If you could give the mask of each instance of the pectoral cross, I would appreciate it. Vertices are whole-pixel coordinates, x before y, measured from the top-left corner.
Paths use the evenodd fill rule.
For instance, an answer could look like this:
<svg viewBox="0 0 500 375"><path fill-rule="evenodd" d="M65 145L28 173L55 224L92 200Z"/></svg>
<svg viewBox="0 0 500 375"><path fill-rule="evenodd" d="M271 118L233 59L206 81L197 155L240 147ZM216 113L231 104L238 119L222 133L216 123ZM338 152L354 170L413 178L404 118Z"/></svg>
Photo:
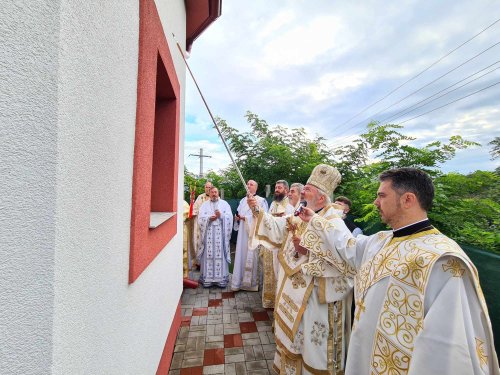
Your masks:
<svg viewBox="0 0 500 375"><path fill-rule="evenodd" d="M359 321L361 313L365 311L366 309L365 304L364 306L364 301L365 300L361 299L356 302L356 309L355 318L358 322Z"/></svg>

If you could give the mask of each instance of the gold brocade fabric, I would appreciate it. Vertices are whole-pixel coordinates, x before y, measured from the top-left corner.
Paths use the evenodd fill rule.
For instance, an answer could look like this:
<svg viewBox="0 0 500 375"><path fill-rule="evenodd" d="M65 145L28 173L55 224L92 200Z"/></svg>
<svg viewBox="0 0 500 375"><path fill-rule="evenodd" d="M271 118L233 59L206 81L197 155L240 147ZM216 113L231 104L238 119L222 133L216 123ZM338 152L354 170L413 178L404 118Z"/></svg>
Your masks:
<svg viewBox="0 0 500 375"><path fill-rule="evenodd" d="M444 236L440 235L439 231L434 229L409 236L397 238L392 238L379 254L362 267L356 281L356 290L357 296L364 296L369 288L384 277L390 277L385 297L379 317L374 339L371 362L371 374L407 374L410 364L415 340L419 333L424 327L424 304L425 292L433 266L438 259L445 255L453 255L462 260L469 268L473 276L476 289L480 291L479 282L475 268L465 255L458 245ZM358 321L362 311L363 301L357 300L356 315ZM480 297L482 305L485 300Z"/></svg>
<svg viewBox="0 0 500 375"><path fill-rule="evenodd" d="M184 200L183 211L183 220L184 218L183 225L183 277L188 279L189 275L189 253L188 255L189 249L189 241L190 237L189 230L189 213L190 207L188 203Z"/></svg>
<svg viewBox="0 0 500 375"><path fill-rule="evenodd" d="M192 253L194 253L194 257L192 258L196 264L196 260L199 254L199 250L201 243L200 230L198 222L198 217L200 206L211 198L203 192L197 198L193 206L193 216L190 220L192 221L192 234L191 236L193 240L192 243L192 249L193 247Z"/></svg>
<svg viewBox="0 0 500 375"><path fill-rule="evenodd" d="M324 374L344 374L346 342L350 325L345 323L347 313L342 300L350 287L340 279L348 277L352 271L339 256L337 266L329 260L334 257L324 252L328 250L317 241L308 242L314 249L305 246L309 252L305 255L298 254L292 240L293 233L302 238L308 227L307 223L294 216L279 218L260 212L255 225L255 238L259 244L272 248L279 248L278 255L280 266L275 304L275 338L277 345L277 354L275 360L275 369L282 374L299 374L303 373ZM344 225L337 213L337 208L332 205L324 208L318 215L327 222L338 221L342 225L338 231L342 233ZM308 264L312 267L319 266L319 272L308 275ZM328 264L319 264L319 255L328 258ZM311 255L314 251L318 252L313 255L315 263L311 264ZM325 293L325 289L331 290L329 294ZM314 318L316 312L320 318Z"/></svg>
<svg viewBox="0 0 500 375"><path fill-rule="evenodd" d="M286 210L288 205L289 205L289 201L288 197L285 197L282 201L278 202L279 201L273 201L269 209L269 213L274 216L282 216L286 214Z"/></svg>
<svg viewBox="0 0 500 375"><path fill-rule="evenodd" d="M263 247L260 251L260 255L262 259L263 269L263 279L262 302L264 308L274 308L275 306L277 283L276 275L274 270L275 266L275 261L272 250ZM270 214L278 217L286 215L286 209L289 204L288 198L286 196L281 202L273 201L269 210Z"/></svg>
<svg viewBox="0 0 500 375"><path fill-rule="evenodd" d="M275 308L276 288L277 282L274 271L273 262L273 251L262 247L260 251L260 256L262 257L263 267L263 279L262 300L262 304L264 308Z"/></svg>
<svg viewBox="0 0 500 375"><path fill-rule="evenodd" d="M327 359L327 369L323 370L315 368L314 364L307 364L304 360L302 355L289 351L287 347L278 339L276 339L277 353L273 367L275 371L281 374L302 374L304 369L307 373L327 375L343 375L345 371L341 368L342 358L342 343L344 334L342 318L342 300L337 302L328 304L328 316ZM277 366L279 363L279 369Z"/></svg>

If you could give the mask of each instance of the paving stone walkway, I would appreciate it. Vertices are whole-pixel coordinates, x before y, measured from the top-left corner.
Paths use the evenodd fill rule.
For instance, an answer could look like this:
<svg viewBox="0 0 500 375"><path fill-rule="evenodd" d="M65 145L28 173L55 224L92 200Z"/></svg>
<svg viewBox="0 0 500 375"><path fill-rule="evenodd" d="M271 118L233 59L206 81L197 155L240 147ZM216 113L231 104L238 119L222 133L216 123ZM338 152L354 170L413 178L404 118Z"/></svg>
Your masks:
<svg viewBox="0 0 500 375"><path fill-rule="evenodd" d="M271 374L277 374L272 370L272 366L275 350L275 343L272 331L272 312L262 308L260 292L249 292L243 291L231 292L229 286L224 289L215 287L207 288L200 286L196 289L185 289L181 298L182 319L170 368L169 375L198 374L246 374L250 375Z"/></svg>

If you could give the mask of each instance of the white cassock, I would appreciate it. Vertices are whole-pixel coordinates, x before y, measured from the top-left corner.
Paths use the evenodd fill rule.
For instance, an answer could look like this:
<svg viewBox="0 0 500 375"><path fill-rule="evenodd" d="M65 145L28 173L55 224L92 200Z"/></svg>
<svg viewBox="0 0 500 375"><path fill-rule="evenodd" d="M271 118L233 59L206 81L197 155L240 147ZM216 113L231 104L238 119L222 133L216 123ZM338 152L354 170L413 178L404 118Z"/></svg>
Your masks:
<svg viewBox="0 0 500 375"><path fill-rule="evenodd" d="M360 235L355 240L331 235L333 231L328 228L321 232L314 229L324 224L324 219L315 215L310 222L303 238L308 236L309 230L319 237L319 241L336 250L357 272L355 279L355 292L356 308L353 328L348 351L346 374L351 375L376 374L407 374L418 375L435 374L444 375L499 374L498 360L495 353L491 325L476 269L467 256L457 244L434 228L402 237L394 237L392 231L384 231L368 237Z"/></svg>
<svg viewBox="0 0 500 375"><path fill-rule="evenodd" d="M227 285L229 278L229 274L228 265L231 261L230 256L230 247L229 243L232 230L233 218L231 209L228 203L219 198L216 202L208 201L202 204L199 211L198 218L201 239L197 255L200 262L200 277L199 281L203 286L207 287L213 284L223 287ZM209 218L214 215L217 209L221 212L221 216L212 222Z"/></svg>
<svg viewBox="0 0 500 375"><path fill-rule="evenodd" d="M318 236L309 235L306 240L303 236L308 224L293 216L277 217L260 212L251 239L256 243L269 248L274 248L282 244L278 256L280 266L277 284L276 303L274 312L275 320L275 337L277 349L274 362L274 369L281 374L342 374L350 331L350 316L352 297L352 278L355 272L347 263L317 240ZM329 205L319 213L329 227L335 228L338 237L353 238L341 217L342 212L339 206ZM308 255L297 255L292 239L294 230L297 236L302 237L303 246L309 250ZM317 228L321 232L325 228Z"/></svg>
<svg viewBox="0 0 500 375"><path fill-rule="evenodd" d="M259 282L258 277L258 247L249 247L249 230L253 223L253 217L252 212L247 202L247 196L240 201L237 211L240 216L246 219L234 222L234 230L238 232L233 272L232 276L231 289L236 291L241 289L251 291L257 291ZM255 196L258 206L267 212L268 208L267 201L263 197Z"/></svg>

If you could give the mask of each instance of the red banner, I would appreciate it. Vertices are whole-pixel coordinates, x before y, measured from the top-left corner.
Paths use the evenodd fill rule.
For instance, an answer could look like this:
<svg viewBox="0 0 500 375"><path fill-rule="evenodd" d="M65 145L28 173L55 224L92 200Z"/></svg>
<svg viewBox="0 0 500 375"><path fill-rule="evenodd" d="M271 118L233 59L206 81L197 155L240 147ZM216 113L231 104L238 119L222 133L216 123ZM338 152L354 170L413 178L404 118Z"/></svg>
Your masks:
<svg viewBox="0 0 500 375"><path fill-rule="evenodd" d="M194 186L190 186L190 201L189 218L191 219L193 215L193 209L195 198L195 188Z"/></svg>

